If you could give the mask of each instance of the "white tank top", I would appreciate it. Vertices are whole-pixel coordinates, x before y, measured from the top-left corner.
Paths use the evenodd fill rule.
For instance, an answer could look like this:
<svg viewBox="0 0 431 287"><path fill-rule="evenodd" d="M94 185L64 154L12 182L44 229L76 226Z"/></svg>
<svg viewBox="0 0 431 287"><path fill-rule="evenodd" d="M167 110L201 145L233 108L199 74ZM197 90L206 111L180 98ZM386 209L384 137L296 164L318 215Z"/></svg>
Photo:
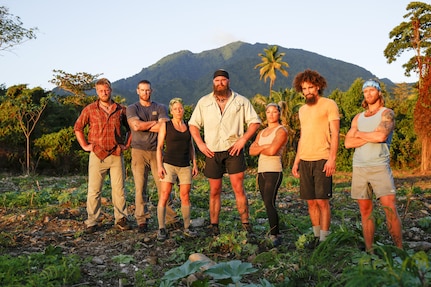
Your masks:
<svg viewBox="0 0 431 287"><path fill-rule="evenodd" d="M284 148L283 146L278 152L277 154L273 156L269 156L261 154L259 155L258 166L258 172L280 172L282 171L282 167L281 156L283 152ZM264 137L262 132L261 134L258 143L260 145L268 144L272 144L273 141L276 135L276 133L278 129L283 127L284 126L280 125L272 131L269 135L265 136Z"/></svg>
<svg viewBox="0 0 431 287"><path fill-rule="evenodd" d="M362 167L375 166L379 166L389 164L390 160L390 145L392 138L392 131L387 138L386 142L378 143L367 143L360 147L356 148L353 157L353 166ZM382 113L387 109L383 107L374 115L369 117L365 117L365 112L361 113L358 118L357 122L359 131L368 132L374 131L378 126L381 122L382 118Z"/></svg>

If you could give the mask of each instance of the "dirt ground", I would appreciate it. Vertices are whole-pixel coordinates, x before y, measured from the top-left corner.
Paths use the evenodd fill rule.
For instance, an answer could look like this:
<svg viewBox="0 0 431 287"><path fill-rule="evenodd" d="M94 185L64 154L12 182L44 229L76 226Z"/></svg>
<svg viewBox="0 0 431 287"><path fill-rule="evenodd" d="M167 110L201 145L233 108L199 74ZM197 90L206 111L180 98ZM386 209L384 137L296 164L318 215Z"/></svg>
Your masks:
<svg viewBox="0 0 431 287"><path fill-rule="evenodd" d="M48 245L60 246L65 254L76 254L83 258L93 258L82 267L82 283L75 286L119 286L119 276L132 278L137 270L145 270L151 268L154 278L148 278L150 287L152 281L163 276L163 272L173 267L167 266L166 259L170 257L173 251L180 246L182 240L169 239L163 243L157 242L155 228L144 234L137 233L136 228L130 231L120 232L112 228L113 219L111 214L103 214L104 225L95 234L83 234L83 220L86 216L85 205L79 208L71 209L66 207L57 214L46 215L43 219L30 223L30 218L36 214L39 210L30 210L23 213L12 212L0 206L0 230L9 234L13 238L14 246L0 246L4 252L15 256L36 252L43 252ZM411 244L417 243L417 248L428 248L420 242L431 242L431 234L424 233L417 228L417 219L431 215L431 175L421 175L410 172L394 172L395 179L397 188L403 188L407 190L413 190L417 187L428 192L421 194L403 195L401 199L403 203L398 209L403 221L404 242ZM119 264L113 261L113 257L120 254L133 256L134 260L131 264ZM334 179L337 186L349 185L350 174L340 174ZM200 232L202 237L206 236L206 227L201 227ZM297 212L307 212L304 207ZM277 201L284 201L281 194ZM181 238L182 234L179 231L177 238ZM421 205L414 204L421 201ZM153 225L156 220L154 214ZM106 276L112 272L113 276ZM131 282L129 286L133 286Z"/></svg>

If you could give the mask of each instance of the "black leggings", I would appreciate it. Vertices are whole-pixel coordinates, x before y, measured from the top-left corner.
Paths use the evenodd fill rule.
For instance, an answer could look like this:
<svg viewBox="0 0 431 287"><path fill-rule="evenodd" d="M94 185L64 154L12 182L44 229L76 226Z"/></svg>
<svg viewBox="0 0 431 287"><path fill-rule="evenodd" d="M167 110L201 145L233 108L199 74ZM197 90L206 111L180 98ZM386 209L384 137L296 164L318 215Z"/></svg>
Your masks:
<svg viewBox="0 0 431 287"><path fill-rule="evenodd" d="M275 204L277 193L282 181L282 172L264 172L262 173L258 173L258 182L259 188L266 210L269 221L271 235L279 235L279 219Z"/></svg>

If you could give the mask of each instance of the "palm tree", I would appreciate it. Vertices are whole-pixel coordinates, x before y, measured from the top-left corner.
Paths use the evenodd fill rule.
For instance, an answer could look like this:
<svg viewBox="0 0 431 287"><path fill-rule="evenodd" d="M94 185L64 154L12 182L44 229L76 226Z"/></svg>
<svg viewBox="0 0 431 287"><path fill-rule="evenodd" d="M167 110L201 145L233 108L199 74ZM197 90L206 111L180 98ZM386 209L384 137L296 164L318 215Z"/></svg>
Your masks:
<svg viewBox="0 0 431 287"><path fill-rule="evenodd" d="M280 106L282 111L281 116L281 122L288 132L288 142L283 154L283 165L286 167L290 167L293 163L295 157L297 145L299 138L299 132L300 130L298 112L299 108L303 105L303 98L301 94L296 92L295 90L286 88L285 90L276 91L272 91L272 99L263 95L257 93L251 100L251 101L261 119L265 119L265 111L266 105L272 102L276 103ZM264 122L262 128L266 127L266 122Z"/></svg>
<svg viewBox="0 0 431 287"><path fill-rule="evenodd" d="M274 46L264 49L264 53L260 53L257 55L261 57L262 62L256 65L254 68L260 68L259 72L260 74L260 80L264 79L265 84L268 78L270 79L269 94L270 99L271 97L271 91L277 76L276 73L278 71L287 78L289 73L284 69L289 67L288 63L281 61L285 53L278 53L278 46L274 45Z"/></svg>

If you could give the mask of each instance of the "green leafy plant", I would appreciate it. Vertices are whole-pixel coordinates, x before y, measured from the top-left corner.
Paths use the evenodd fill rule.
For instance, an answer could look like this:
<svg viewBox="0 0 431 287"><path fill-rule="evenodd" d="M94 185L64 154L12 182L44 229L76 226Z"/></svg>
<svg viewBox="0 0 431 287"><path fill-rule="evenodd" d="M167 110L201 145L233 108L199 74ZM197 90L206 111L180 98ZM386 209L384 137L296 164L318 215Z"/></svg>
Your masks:
<svg viewBox="0 0 431 287"><path fill-rule="evenodd" d="M421 251L411 255L407 252L392 246L381 246L375 248L375 254L364 254L361 256L353 258L354 265L345 269L341 277L334 286L409 286L413 287L418 286L428 286L431 278L431 271L429 259L425 252Z"/></svg>
<svg viewBox="0 0 431 287"><path fill-rule="evenodd" d="M427 216L427 217L420 218L418 221L418 225L423 229L427 231L430 229L431 229L431 216Z"/></svg>
<svg viewBox="0 0 431 287"><path fill-rule="evenodd" d="M78 257L74 255L68 256L63 256L61 247L48 246L44 253L36 253L24 256L13 257L9 255L0 256L0 285L5 286L63 286L78 283L81 277L80 265L80 261Z"/></svg>
<svg viewBox="0 0 431 287"><path fill-rule="evenodd" d="M120 255L113 256L112 259L115 262L121 264L129 264L133 262L134 260L133 256L129 255L124 255L120 254Z"/></svg>
<svg viewBox="0 0 431 287"><path fill-rule="evenodd" d="M257 269L253 267L251 263L245 263L238 260L234 260L232 261L219 263L211 266L201 272L205 275L210 277L218 284L226 286L264 286L268 287L273 285L266 280L260 280L262 285L249 284L245 285L240 282L244 275L251 274L257 271ZM188 260L182 265L166 272L162 279L160 286L177 286L173 284L183 278L200 271L201 267L208 263L199 261L193 262ZM210 281L207 277L203 279L199 279L193 283L193 286L211 286Z"/></svg>
<svg viewBox="0 0 431 287"><path fill-rule="evenodd" d="M232 253L237 257L239 257L243 254L252 254L257 250L248 242L247 233L244 231L236 232L238 231L233 231L229 233L223 233L218 236L210 241L209 249L215 251L223 253L227 252Z"/></svg>
<svg viewBox="0 0 431 287"><path fill-rule="evenodd" d="M222 283L223 285L227 285L230 283L238 284L244 275L253 273L257 271L257 269L252 267L252 264L247 262L245 263L238 260L234 260L232 261L219 263L209 268L203 272L215 279L218 283Z"/></svg>

